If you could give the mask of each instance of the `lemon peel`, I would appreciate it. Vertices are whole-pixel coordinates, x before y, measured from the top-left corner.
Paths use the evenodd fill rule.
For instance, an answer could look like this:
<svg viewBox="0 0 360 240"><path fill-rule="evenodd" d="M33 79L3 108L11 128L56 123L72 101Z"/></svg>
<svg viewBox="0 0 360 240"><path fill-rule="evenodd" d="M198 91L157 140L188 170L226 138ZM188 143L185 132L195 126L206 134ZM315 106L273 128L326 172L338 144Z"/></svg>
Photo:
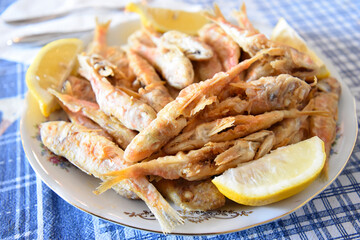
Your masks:
<svg viewBox="0 0 360 240"><path fill-rule="evenodd" d="M280 18L278 22L272 32L271 36L271 40L280 43L288 45L296 49L301 52L308 54L313 61L317 64L320 70L316 76L319 79L325 78L331 76L323 61L318 57L314 51L310 49L302 37L288 24L284 18Z"/></svg>
<svg viewBox="0 0 360 240"><path fill-rule="evenodd" d="M198 30L204 25L210 21L203 15L201 11L197 12L189 12L181 10L176 10L161 8L150 7L146 5L138 3L129 3L126 7L126 11L138 13L140 16L142 24L146 26L150 26L156 30L160 32L164 32L172 30L176 30L188 34L193 35L197 34Z"/></svg>
<svg viewBox="0 0 360 240"><path fill-rule="evenodd" d="M258 206L264 205L276 202L294 195L303 190L317 178L321 171L325 163L326 155L323 141L316 136L298 143L277 149L259 159L250 162L244 163L235 168L229 169L219 176L215 177L212 181L222 194L234 201L243 205Z"/></svg>
<svg viewBox="0 0 360 240"><path fill-rule="evenodd" d="M25 78L29 91L35 98L39 105L42 114L47 118L50 114L50 113L58 109L59 107L55 97L46 90L49 88L59 90L65 79L73 72L77 62L77 54L81 52L83 48L83 42L79 39L71 38L73 39L62 39L54 41L46 45L39 51L34 60L27 70Z"/></svg>

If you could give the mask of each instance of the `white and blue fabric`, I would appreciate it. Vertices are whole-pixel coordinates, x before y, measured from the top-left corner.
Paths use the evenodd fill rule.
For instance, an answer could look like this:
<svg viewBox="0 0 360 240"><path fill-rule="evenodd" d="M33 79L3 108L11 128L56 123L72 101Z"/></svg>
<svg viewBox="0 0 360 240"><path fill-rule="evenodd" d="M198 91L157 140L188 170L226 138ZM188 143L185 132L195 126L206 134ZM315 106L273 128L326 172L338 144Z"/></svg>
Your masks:
<svg viewBox="0 0 360 240"><path fill-rule="evenodd" d="M360 149L359 140L355 145L353 152L345 168L336 180L321 193L305 205L294 212L277 220L237 232L220 235L202 236L188 236L164 235L134 229L106 221L82 211L66 202L45 185L32 169L24 152L21 141L19 122L20 115L13 113L21 111L24 97L27 91L25 80L25 75L28 65L24 63L0 59L0 210L0 239L127 239L179 239L210 239L214 240L227 239L360 239ZM284 17L307 42L316 47L335 65L343 80L350 89L360 107L360 1L354 0L270 0L254 0L250 2L249 8L260 14L254 14L249 10L250 19L274 26L280 17ZM240 8L241 1L229 0L217 1L224 11L229 11ZM212 6L215 1L207 0L188 0L184 2L200 4L205 7ZM0 0L0 13L13 3L13 0ZM14 111L9 114L9 109Z"/></svg>

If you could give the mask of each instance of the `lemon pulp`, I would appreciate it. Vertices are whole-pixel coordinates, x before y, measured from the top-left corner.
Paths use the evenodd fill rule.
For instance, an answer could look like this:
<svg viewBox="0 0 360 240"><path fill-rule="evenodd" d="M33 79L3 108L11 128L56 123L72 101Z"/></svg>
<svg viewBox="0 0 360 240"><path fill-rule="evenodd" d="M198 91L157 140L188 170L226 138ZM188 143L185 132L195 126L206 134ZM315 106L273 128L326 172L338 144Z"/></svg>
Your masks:
<svg viewBox="0 0 360 240"><path fill-rule="evenodd" d="M219 176L214 178L213 182L219 190L223 194L230 199L238 203L246 205L257 206L269 204L289 197L303 190L313 181L314 181L321 171L324 165L326 157L323 141L316 136L298 143L277 149L257 160L242 164L235 168L229 169Z"/></svg>
<svg viewBox="0 0 360 240"><path fill-rule="evenodd" d="M288 24L284 18L280 18L277 24L273 30L271 36L271 40L272 40L279 43L285 44L296 49L301 52L308 54L313 61L318 65L320 69L316 76L320 79L328 77L330 74L323 61L308 47L306 43L296 31Z"/></svg>
<svg viewBox="0 0 360 240"><path fill-rule="evenodd" d="M45 117L49 116L51 112L55 111L59 107L54 96L47 92L48 87L59 90L64 81L74 69L77 60L76 56L83 48L83 44L81 40L77 39L61 39L52 42L46 45L41 49L28 69L26 75L26 81L29 91L35 98L39 104L40 110Z"/></svg>
<svg viewBox="0 0 360 240"><path fill-rule="evenodd" d="M162 32L173 30L181 31L181 32L193 35L197 34L198 30L209 21L207 18L202 15L202 12L189 12L181 10L173 10L169 9L159 8L150 7L146 5L137 3L129 3L126 7L126 11L134 12L139 14L143 25L152 27L156 30Z"/></svg>

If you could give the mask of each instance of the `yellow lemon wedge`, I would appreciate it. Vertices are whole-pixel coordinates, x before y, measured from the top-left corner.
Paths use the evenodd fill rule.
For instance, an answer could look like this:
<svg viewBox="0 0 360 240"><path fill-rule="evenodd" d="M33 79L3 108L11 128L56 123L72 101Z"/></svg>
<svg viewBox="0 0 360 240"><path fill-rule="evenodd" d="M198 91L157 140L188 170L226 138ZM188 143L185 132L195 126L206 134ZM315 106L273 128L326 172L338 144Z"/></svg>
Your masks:
<svg viewBox="0 0 360 240"><path fill-rule="evenodd" d="M318 74L316 75L319 79L328 77L330 74L323 61L316 55L314 51L311 50L301 36L289 25L284 18L280 18L277 24L273 30L271 36L271 40L275 41L276 42L288 45L296 49L301 52L308 54L315 63L319 66L320 70Z"/></svg>
<svg viewBox="0 0 360 240"><path fill-rule="evenodd" d="M161 8L150 7L146 5L138 3L129 3L126 7L126 11L134 12L139 14L143 25L152 27L156 30L160 32L165 32L171 30L176 30L188 34L193 35L197 34L198 30L209 21L206 17L202 15L202 12L189 12L181 10L173 10L169 9Z"/></svg>
<svg viewBox="0 0 360 240"><path fill-rule="evenodd" d="M243 205L258 206L264 205L276 202L289 197L305 189L309 184L315 180L320 173L325 163L326 157L323 140L316 136L298 143L277 149L259 159L250 162L244 163L235 168L229 169L219 176L215 177L212 181L223 195L234 201Z"/></svg>
<svg viewBox="0 0 360 240"><path fill-rule="evenodd" d="M26 81L29 91L35 98L39 104L40 110L45 117L49 116L51 112L58 110L59 106L54 96L47 91L48 88L52 88L58 90L66 79L74 69L77 63L77 54L81 52L83 48L83 42L79 39L61 39L52 42L46 45L39 51L31 65L29 67L26 73Z"/></svg>

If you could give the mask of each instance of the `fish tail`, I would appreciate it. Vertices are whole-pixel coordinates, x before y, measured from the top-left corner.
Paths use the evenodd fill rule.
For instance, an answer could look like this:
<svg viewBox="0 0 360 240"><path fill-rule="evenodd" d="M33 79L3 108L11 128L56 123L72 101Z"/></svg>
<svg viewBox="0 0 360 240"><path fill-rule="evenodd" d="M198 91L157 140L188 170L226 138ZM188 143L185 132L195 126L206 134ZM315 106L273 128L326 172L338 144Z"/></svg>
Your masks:
<svg viewBox="0 0 360 240"><path fill-rule="evenodd" d="M144 201L160 224L161 227L164 234L170 233L176 226L185 223L179 212L174 209L163 197L153 185L144 178L140 178L135 180L130 180L132 185L132 190Z"/></svg>
<svg viewBox="0 0 360 240"><path fill-rule="evenodd" d="M221 11L219 6L215 3L214 6L214 11L215 15L218 19L225 20L225 18Z"/></svg>
<svg viewBox="0 0 360 240"><path fill-rule="evenodd" d="M95 38L95 40L100 44L105 44L106 42L106 35L108 31L111 21L112 20L109 20L105 22L100 22L98 18L96 18Z"/></svg>
<svg viewBox="0 0 360 240"><path fill-rule="evenodd" d="M173 229L178 225L184 224L184 221L178 211L176 211L161 195L161 197L154 205L153 203L149 204L148 201L144 200L147 205L156 218L159 222L163 232L165 234L172 232Z"/></svg>
<svg viewBox="0 0 360 240"><path fill-rule="evenodd" d="M134 168L135 165L129 167L118 171L114 171L101 175L107 180L105 180L101 183L99 187L95 188L97 189L93 191L95 193L94 194L98 195L106 191L111 188L115 185L122 181L122 180L131 178L136 177L135 174L136 167Z"/></svg>
<svg viewBox="0 0 360 240"><path fill-rule="evenodd" d="M132 191L140 198L144 201L159 222L162 230L164 234L170 233L176 226L184 223L184 221L180 214L173 208L170 205L162 196L154 186L144 177L132 178L132 173L136 172L128 169L132 168L131 167L118 171L114 171L103 175L105 176L118 175L118 176L109 180L104 181L94 192L96 194L100 194L122 181L125 180L130 186Z"/></svg>
<svg viewBox="0 0 360 240"><path fill-rule="evenodd" d="M213 22L222 21L226 21L225 18L222 13L218 5L215 2L213 9L214 9L214 13L206 12L204 12L205 17L206 17L210 20L215 21Z"/></svg>
<svg viewBox="0 0 360 240"><path fill-rule="evenodd" d="M97 18L95 19L96 23L96 27L97 31L107 31L110 25L111 21L112 20L109 20L105 22L99 22L101 21Z"/></svg>

